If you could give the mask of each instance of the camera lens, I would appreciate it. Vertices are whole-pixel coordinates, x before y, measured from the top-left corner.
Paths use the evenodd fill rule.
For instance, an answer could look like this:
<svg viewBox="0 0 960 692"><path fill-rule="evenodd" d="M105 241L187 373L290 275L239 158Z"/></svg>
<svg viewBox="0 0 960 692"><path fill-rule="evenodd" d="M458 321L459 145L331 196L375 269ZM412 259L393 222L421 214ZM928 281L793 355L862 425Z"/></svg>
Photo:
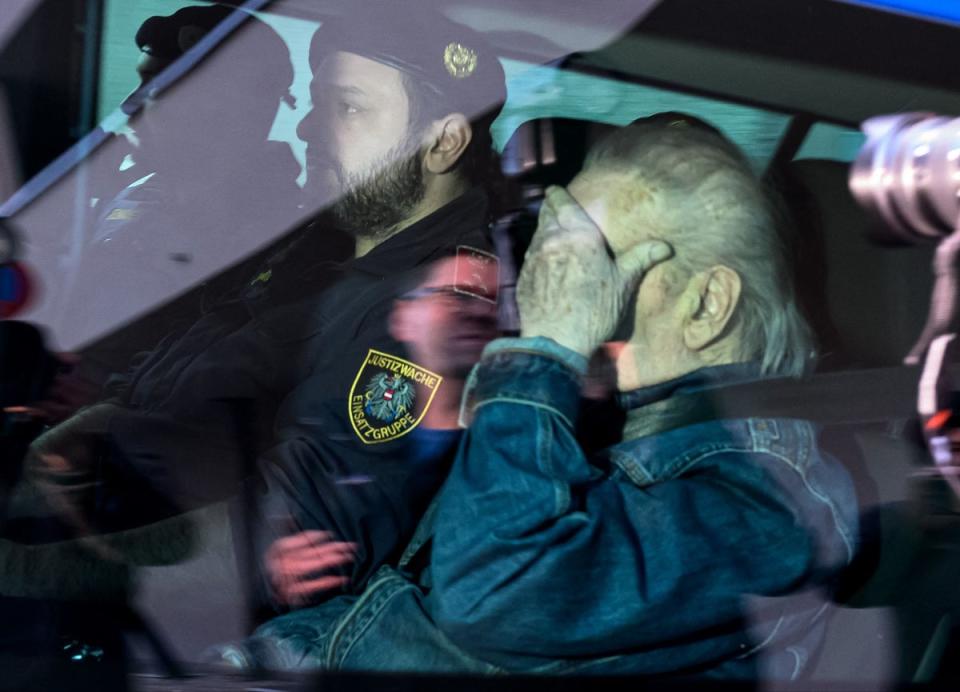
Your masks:
<svg viewBox="0 0 960 692"><path fill-rule="evenodd" d="M879 239L911 243L937 241L953 233L960 211L960 120L924 113L910 113L871 118L862 125L868 140L852 166L849 184L852 193L860 204L875 214L884 224L884 229L878 229Z"/></svg>

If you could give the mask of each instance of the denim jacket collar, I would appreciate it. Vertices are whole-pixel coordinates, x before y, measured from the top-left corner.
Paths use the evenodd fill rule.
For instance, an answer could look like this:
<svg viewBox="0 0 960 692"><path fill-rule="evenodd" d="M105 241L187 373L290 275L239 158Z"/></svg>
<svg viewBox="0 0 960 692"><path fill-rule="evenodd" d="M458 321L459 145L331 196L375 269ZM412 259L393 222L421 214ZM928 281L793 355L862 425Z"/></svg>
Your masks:
<svg viewBox="0 0 960 692"><path fill-rule="evenodd" d="M705 420L717 419L721 417L712 405L710 392L735 384L740 384L762 379L760 364L755 362L706 367L665 382L621 393L618 397L619 404L627 413L622 439L627 440L662 432Z"/></svg>

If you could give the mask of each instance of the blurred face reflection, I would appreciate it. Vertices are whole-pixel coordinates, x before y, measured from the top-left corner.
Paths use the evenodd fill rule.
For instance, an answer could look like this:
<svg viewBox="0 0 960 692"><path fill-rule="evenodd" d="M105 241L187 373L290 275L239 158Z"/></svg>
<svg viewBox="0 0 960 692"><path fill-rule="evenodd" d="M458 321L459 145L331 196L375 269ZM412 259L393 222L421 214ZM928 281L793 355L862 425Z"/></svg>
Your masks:
<svg viewBox="0 0 960 692"><path fill-rule="evenodd" d="M495 263L478 264L465 257L448 258L438 261L421 286L396 303L391 320L391 334L399 341L406 343L414 360L420 365L444 376L463 378L479 359L486 344L498 336L496 303L473 295L482 284L492 291L496 289L498 278ZM468 293L462 290L468 281L471 285Z"/></svg>
<svg viewBox="0 0 960 692"><path fill-rule="evenodd" d="M409 102L400 71L352 53L335 52L318 66L311 87L313 107L298 127L298 134L307 144L307 179L306 192L321 203L335 197L334 211L344 228L359 235L374 235L379 231L390 229L408 217L424 195L423 177L418 154L419 139L409 128Z"/></svg>

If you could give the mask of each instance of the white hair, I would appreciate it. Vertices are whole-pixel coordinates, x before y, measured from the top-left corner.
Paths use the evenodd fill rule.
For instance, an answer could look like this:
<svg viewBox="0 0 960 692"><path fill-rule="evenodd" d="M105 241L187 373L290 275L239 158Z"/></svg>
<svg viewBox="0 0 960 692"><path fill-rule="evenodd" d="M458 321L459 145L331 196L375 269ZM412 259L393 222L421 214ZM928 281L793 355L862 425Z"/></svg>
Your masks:
<svg viewBox="0 0 960 692"><path fill-rule="evenodd" d="M609 135L589 152L584 171L624 172L648 194L636 209L645 224L662 229L675 249L679 266L694 273L721 264L737 272L741 279L741 297L733 318L741 337L741 359L760 361L764 373L799 377L807 371L814 354L813 334L798 306L795 294L789 224L775 196L756 176L739 150L718 133L687 119L662 120L636 122Z"/></svg>

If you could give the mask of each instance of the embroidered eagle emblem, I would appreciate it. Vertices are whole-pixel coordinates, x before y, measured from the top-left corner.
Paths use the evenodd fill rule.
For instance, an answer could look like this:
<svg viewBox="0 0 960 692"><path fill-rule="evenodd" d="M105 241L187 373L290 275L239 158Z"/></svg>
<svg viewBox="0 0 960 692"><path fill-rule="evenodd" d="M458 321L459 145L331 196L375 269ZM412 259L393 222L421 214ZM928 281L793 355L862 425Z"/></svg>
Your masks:
<svg viewBox="0 0 960 692"><path fill-rule="evenodd" d="M363 444L375 444L387 442L407 434L419 424L429 407L443 379L440 375L427 370L408 360L370 348L356 375L348 395L348 413L351 426Z"/></svg>
<svg viewBox="0 0 960 692"><path fill-rule="evenodd" d="M404 413L410 411L414 403L415 391L413 384L399 375L380 372L372 377L365 390L365 412L380 421L391 423Z"/></svg>

